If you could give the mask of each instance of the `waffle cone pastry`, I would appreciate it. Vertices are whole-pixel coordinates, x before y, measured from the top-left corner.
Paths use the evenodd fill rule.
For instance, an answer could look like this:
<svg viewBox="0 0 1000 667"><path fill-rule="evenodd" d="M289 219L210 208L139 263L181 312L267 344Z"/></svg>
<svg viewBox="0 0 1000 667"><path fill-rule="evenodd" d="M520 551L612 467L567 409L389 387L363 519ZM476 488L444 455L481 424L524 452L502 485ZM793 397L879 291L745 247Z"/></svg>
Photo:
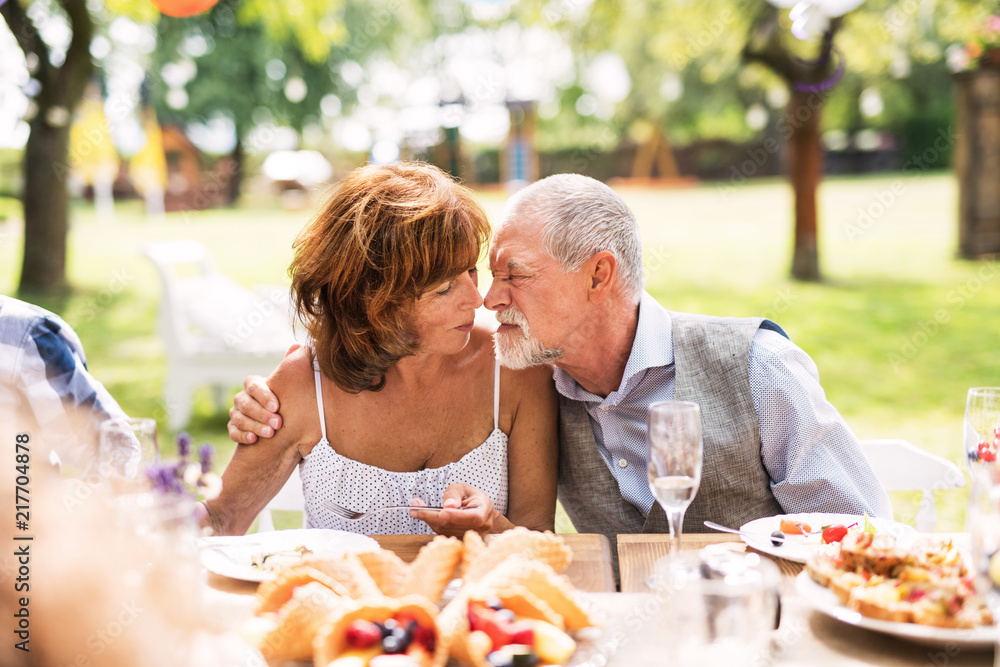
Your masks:
<svg viewBox="0 0 1000 667"><path fill-rule="evenodd" d="M384 595L391 597L399 597L405 595L421 595L433 603L438 600L454 573L463 554L463 544L455 538L439 536L423 546L412 563L407 564L395 554L387 550L359 553L358 557Z"/></svg>
<svg viewBox="0 0 1000 667"><path fill-rule="evenodd" d="M325 667L342 658L360 658L364 665L372 658L384 652L385 632L389 632L392 625L396 626L396 633L404 629L408 634L404 650L398 652L406 654L419 664L435 667L443 667L448 655L448 646L435 621L436 609L422 596L407 596L397 599L379 596L350 601L338 611L328 616L312 642L315 667ZM382 633L369 636L367 632L376 629Z"/></svg>
<svg viewBox="0 0 1000 667"><path fill-rule="evenodd" d="M351 598L359 598L369 596L379 596L381 592L377 584L359 559L358 553L346 553L336 556L329 557L315 556L308 556L300 560L295 568L311 568L320 572L343 586Z"/></svg>
<svg viewBox="0 0 1000 667"><path fill-rule="evenodd" d="M319 582L310 582L293 590L291 598L273 617L273 625L270 630L262 635L257 642L262 655L271 663L287 660L307 660L313 657L313 642L317 632L323 624L328 615L349 602Z"/></svg>
<svg viewBox="0 0 1000 667"><path fill-rule="evenodd" d="M320 583L336 594L343 597L351 597L350 592L345 586L334 579L312 567L300 566L295 566L278 571L275 578L261 583L257 591L258 606L255 613L260 614L277 611L291 599L296 588L312 582Z"/></svg>
<svg viewBox="0 0 1000 667"><path fill-rule="evenodd" d="M576 630L596 625L596 621L586 609L578 602L575 590L566 578L557 574L552 568L544 563L517 556L512 556L483 578L483 584L500 590L525 588L549 607L561 618L568 630Z"/></svg>
<svg viewBox="0 0 1000 667"><path fill-rule="evenodd" d="M572 559L572 553L561 538L550 531L540 532L521 527L517 527L499 534L491 536L488 542L483 544L482 538L475 533L467 532L465 538L466 553L463 562L463 578L467 581L476 581L492 570L511 555L518 554L530 560L547 564L557 573L566 570Z"/></svg>
<svg viewBox="0 0 1000 667"><path fill-rule="evenodd" d="M560 664L566 660L575 648L575 643L563 632L564 620L544 601L523 586L511 585L497 591L485 584L466 589L447 606L438 617L439 627L448 644L451 657L462 663L479 667L491 667L486 655L507 645L535 645L540 651L545 651L545 644L561 644L559 651L551 651L541 662ZM498 621L495 616L497 608L503 609L504 620Z"/></svg>
<svg viewBox="0 0 1000 667"><path fill-rule="evenodd" d="M403 561L395 554L388 550L383 549L357 555L359 559L383 595L390 597L398 597L402 595L409 577L409 565Z"/></svg>

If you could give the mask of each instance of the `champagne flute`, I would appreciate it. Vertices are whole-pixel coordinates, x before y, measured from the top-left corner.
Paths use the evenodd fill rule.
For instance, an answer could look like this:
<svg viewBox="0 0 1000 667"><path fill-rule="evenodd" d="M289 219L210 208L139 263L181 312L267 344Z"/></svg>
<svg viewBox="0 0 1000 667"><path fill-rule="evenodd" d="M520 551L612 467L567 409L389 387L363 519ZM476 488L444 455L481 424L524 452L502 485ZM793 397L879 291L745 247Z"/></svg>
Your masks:
<svg viewBox="0 0 1000 667"><path fill-rule="evenodd" d="M700 485L702 466L702 430L700 408L695 402L667 401L650 404L648 411L648 476L651 490L667 516L671 538L670 543L670 554L677 554L680 550L684 513L694 498Z"/></svg>
<svg viewBox="0 0 1000 667"><path fill-rule="evenodd" d="M980 467L979 474L974 475L967 520L972 542L972 552L976 589L982 596L993 617L995 646L995 667L1000 667L1000 599L1000 468L994 463L984 463Z"/></svg>
<svg viewBox="0 0 1000 667"><path fill-rule="evenodd" d="M968 463L974 477L986 463L991 467L996 462L1000 440L1000 387L979 387L969 389L967 400L964 424L964 442Z"/></svg>
<svg viewBox="0 0 1000 667"><path fill-rule="evenodd" d="M156 421L150 418L118 418L101 421L99 435L98 470L102 477L109 477L124 480L132 480L136 478L141 469L159 460L159 454L156 431Z"/></svg>

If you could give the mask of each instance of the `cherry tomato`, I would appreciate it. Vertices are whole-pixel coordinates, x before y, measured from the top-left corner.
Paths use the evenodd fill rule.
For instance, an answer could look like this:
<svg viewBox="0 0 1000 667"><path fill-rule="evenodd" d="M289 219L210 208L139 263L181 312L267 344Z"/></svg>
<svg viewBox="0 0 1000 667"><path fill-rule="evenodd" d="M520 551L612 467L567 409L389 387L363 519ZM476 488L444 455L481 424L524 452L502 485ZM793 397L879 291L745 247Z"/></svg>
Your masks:
<svg viewBox="0 0 1000 667"><path fill-rule="evenodd" d="M825 528L822 533L822 539L824 543L828 544L841 541L848 534L848 528L841 524L833 524Z"/></svg>
<svg viewBox="0 0 1000 667"><path fill-rule="evenodd" d="M992 462L996 460L996 450L993 445L985 441L981 441L978 446L978 452L980 461Z"/></svg>

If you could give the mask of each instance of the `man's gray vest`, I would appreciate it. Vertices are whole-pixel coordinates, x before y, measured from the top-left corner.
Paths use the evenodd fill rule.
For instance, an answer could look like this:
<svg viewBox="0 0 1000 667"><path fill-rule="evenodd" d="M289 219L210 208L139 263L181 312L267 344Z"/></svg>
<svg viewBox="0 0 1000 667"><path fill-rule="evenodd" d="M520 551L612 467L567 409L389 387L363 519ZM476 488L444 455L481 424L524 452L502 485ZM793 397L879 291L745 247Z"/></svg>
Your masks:
<svg viewBox="0 0 1000 667"><path fill-rule="evenodd" d="M752 519L779 514L783 511L770 490L770 479L761 459L759 427L753 404L748 374L750 346L757 329L764 327L786 335L775 323L759 318L719 318L671 312L675 374L675 400L693 401L700 405L703 429L704 461L700 489L685 515L683 532L706 532L702 522L709 519L735 528ZM617 572L617 533L668 532L669 528L663 511L655 501L648 517L622 498L617 482L597 449L590 420L582 403L560 396L560 441L558 497L579 532L603 534L609 538Z"/></svg>

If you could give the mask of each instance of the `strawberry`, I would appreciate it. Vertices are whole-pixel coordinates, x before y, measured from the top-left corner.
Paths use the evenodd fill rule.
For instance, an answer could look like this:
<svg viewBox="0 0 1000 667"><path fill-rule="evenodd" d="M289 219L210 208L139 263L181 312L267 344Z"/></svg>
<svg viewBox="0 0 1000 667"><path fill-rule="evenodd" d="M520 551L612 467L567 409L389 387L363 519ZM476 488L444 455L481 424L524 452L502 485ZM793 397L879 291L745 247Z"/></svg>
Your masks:
<svg viewBox="0 0 1000 667"><path fill-rule="evenodd" d="M499 616L496 610L470 602L469 611L470 630L481 631L487 634L492 642L493 650L510 643L510 636L509 632L510 622Z"/></svg>
<svg viewBox="0 0 1000 667"><path fill-rule="evenodd" d="M514 623L509 627L510 643L518 645L533 646L535 639L534 622L530 620L522 620Z"/></svg>
<svg viewBox="0 0 1000 667"><path fill-rule="evenodd" d="M346 640L348 645L353 648L367 648L382 640L382 633L380 628L376 624L369 621L359 619L351 623L348 627L346 633Z"/></svg>

